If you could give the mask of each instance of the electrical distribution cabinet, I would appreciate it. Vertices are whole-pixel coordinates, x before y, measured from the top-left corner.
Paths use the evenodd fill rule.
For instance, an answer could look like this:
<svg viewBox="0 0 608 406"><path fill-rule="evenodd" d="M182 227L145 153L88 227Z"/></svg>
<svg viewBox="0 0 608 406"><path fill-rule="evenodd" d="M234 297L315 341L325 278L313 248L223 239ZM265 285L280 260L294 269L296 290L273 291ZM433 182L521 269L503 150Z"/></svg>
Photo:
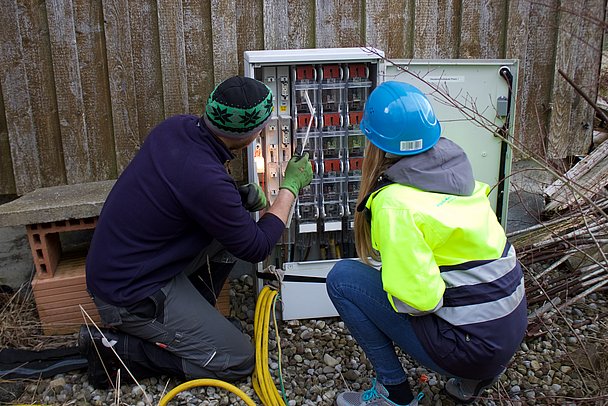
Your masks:
<svg viewBox="0 0 608 406"><path fill-rule="evenodd" d="M364 48L319 49L256 51L245 51L245 75L260 80L270 87L274 96L274 108L270 123L248 150L249 180L260 184L272 203L278 192L287 163L296 150L308 152L314 175L311 184L300 192L291 219L274 251L265 262L256 265L258 290L273 275L263 272L271 266L283 272L281 287L281 315L284 320L336 316L336 311L325 291L325 277L337 260L356 257L353 226L366 140L359 127L365 103L372 90L382 82L392 80L407 82L421 89L428 97L442 126L442 136L452 139L464 149L471 161L476 178L494 187L490 197L491 203L503 225L506 221L511 150L497 133L507 138L512 136L518 66L516 60L419 60L385 61L383 51Z"/></svg>

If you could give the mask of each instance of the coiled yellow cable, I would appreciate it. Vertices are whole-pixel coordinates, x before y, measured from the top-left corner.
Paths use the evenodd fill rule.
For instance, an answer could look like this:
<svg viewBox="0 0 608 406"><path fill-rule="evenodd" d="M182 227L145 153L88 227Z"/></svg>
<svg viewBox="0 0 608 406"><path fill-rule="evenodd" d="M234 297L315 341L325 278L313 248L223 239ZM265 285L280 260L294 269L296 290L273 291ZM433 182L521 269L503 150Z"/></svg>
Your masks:
<svg viewBox="0 0 608 406"><path fill-rule="evenodd" d="M256 406L252 399L240 389L224 381L213 379L197 379L188 381L176 387L166 394L159 402L159 406L166 406L170 400L174 398L179 393L183 391L202 386L210 386L219 387L230 391L238 396L249 406Z"/></svg>
<svg viewBox="0 0 608 406"><path fill-rule="evenodd" d="M255 391L264 406L285 406L285 402L279 393L270 374L268 366L268 333L271 310L274 316L274 305L278 292L266 285L260 293L257 300L254 321L254 336L256 352L256 363L254 372L252 378L252 383ZM213 386L222 388L230 391L238 396L249 406L256 406L252 399L246 394L235 386L224 381L213 379L195 379L179 385L166 394L159 402L159 406L164 406L180 392L196 387L203 386ZM277 341L280 355L280 346L277 328ZM275 318L275 328L277 327Z"/></svg>

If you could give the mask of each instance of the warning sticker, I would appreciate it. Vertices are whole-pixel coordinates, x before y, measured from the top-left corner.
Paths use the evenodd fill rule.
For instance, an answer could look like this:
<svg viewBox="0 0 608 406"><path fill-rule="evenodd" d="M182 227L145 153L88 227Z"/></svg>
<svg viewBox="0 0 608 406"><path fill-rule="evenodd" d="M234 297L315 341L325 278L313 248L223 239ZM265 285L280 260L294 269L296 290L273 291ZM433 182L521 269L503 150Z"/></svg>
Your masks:
<svg viewBox="0 0 608 406"><path fill-rule="evenodd" d="M455 76L445 75L443 76L432 76L425 79L429 81L430 82L464 82L466 77L462 76Z"/></svg>

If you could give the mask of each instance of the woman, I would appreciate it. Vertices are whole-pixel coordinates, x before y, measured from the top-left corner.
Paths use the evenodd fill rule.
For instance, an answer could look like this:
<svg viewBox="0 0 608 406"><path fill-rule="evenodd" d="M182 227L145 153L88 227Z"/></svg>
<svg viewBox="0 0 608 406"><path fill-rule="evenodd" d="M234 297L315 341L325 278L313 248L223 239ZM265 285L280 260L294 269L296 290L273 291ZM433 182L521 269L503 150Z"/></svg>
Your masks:
<svg viewBox="0 0 608 406"><path fill-rule="evenodd" d="M361 127L369 142L366 149L361 188L355 222L356 247L360 261L344 260L337 263L327 277L328 294L343 320L370 360L376 372L376 380L368 391L341 393L336 400L338 406L369 405L417 405L420 397L415 398L394 348L395 344L424 366L450 378L446 384L447 393L460 402L470 403L487 387L493 384L504 371L524 336L527 323L523 275L513 250L487 199L490 186L474 180L471 165L463 150L453 142L441 136L441 127L428 100L420 90L406 83L386 82L372 92L366 104ZM371 260L381 262L380 271L373 267Z"/></svg>

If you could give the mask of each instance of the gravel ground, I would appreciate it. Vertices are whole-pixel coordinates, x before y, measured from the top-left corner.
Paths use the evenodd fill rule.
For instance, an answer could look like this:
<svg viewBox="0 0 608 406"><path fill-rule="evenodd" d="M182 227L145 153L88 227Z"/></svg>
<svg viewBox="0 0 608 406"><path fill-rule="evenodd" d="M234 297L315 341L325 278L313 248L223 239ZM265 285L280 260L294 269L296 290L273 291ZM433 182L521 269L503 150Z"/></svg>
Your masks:
<svg viewBox="0 0 608 406"><path fill-rule="evenodd" d="M608 390L605 383L608 378L608 318L602 318L608 311L608 302L605 293L591 295L566 311L554 323L547 326L548 334L525 340L502 379L476 403L491 405L531 405L576 404L599 405L608 404ZM373 374L370 364L339 318L331 319L279 322L283 363L284 384L289 405L332 405L336 395L347 388L351 390L367 389ZM164 377L143 380L140 387L129 384L122 384L119 390L95 390L88 384L84 372L73 372L34 382L5 382L4 390L11 387L16 391L24 391L16 403L27 404L66 405L114 405L118 397L120 405L146 406L143 390L152 399L151 404L158 404L163 394L182 382ZM422 405L450 405L455 404L442 393L444 378L416 365L406 356L402 356L402 362L409 374L412 388L425 393ZM242 320L245 330L252 335L254 302L253 281L248 275L233 281L232 307L236 317ZM244 404L229 392L216 388L195 388L178 395L170 404L191 405L221 405ZM276 340L270 339L271 372L275 377L278 368ZM258 403L249 378L235 384Z"/></svg>

